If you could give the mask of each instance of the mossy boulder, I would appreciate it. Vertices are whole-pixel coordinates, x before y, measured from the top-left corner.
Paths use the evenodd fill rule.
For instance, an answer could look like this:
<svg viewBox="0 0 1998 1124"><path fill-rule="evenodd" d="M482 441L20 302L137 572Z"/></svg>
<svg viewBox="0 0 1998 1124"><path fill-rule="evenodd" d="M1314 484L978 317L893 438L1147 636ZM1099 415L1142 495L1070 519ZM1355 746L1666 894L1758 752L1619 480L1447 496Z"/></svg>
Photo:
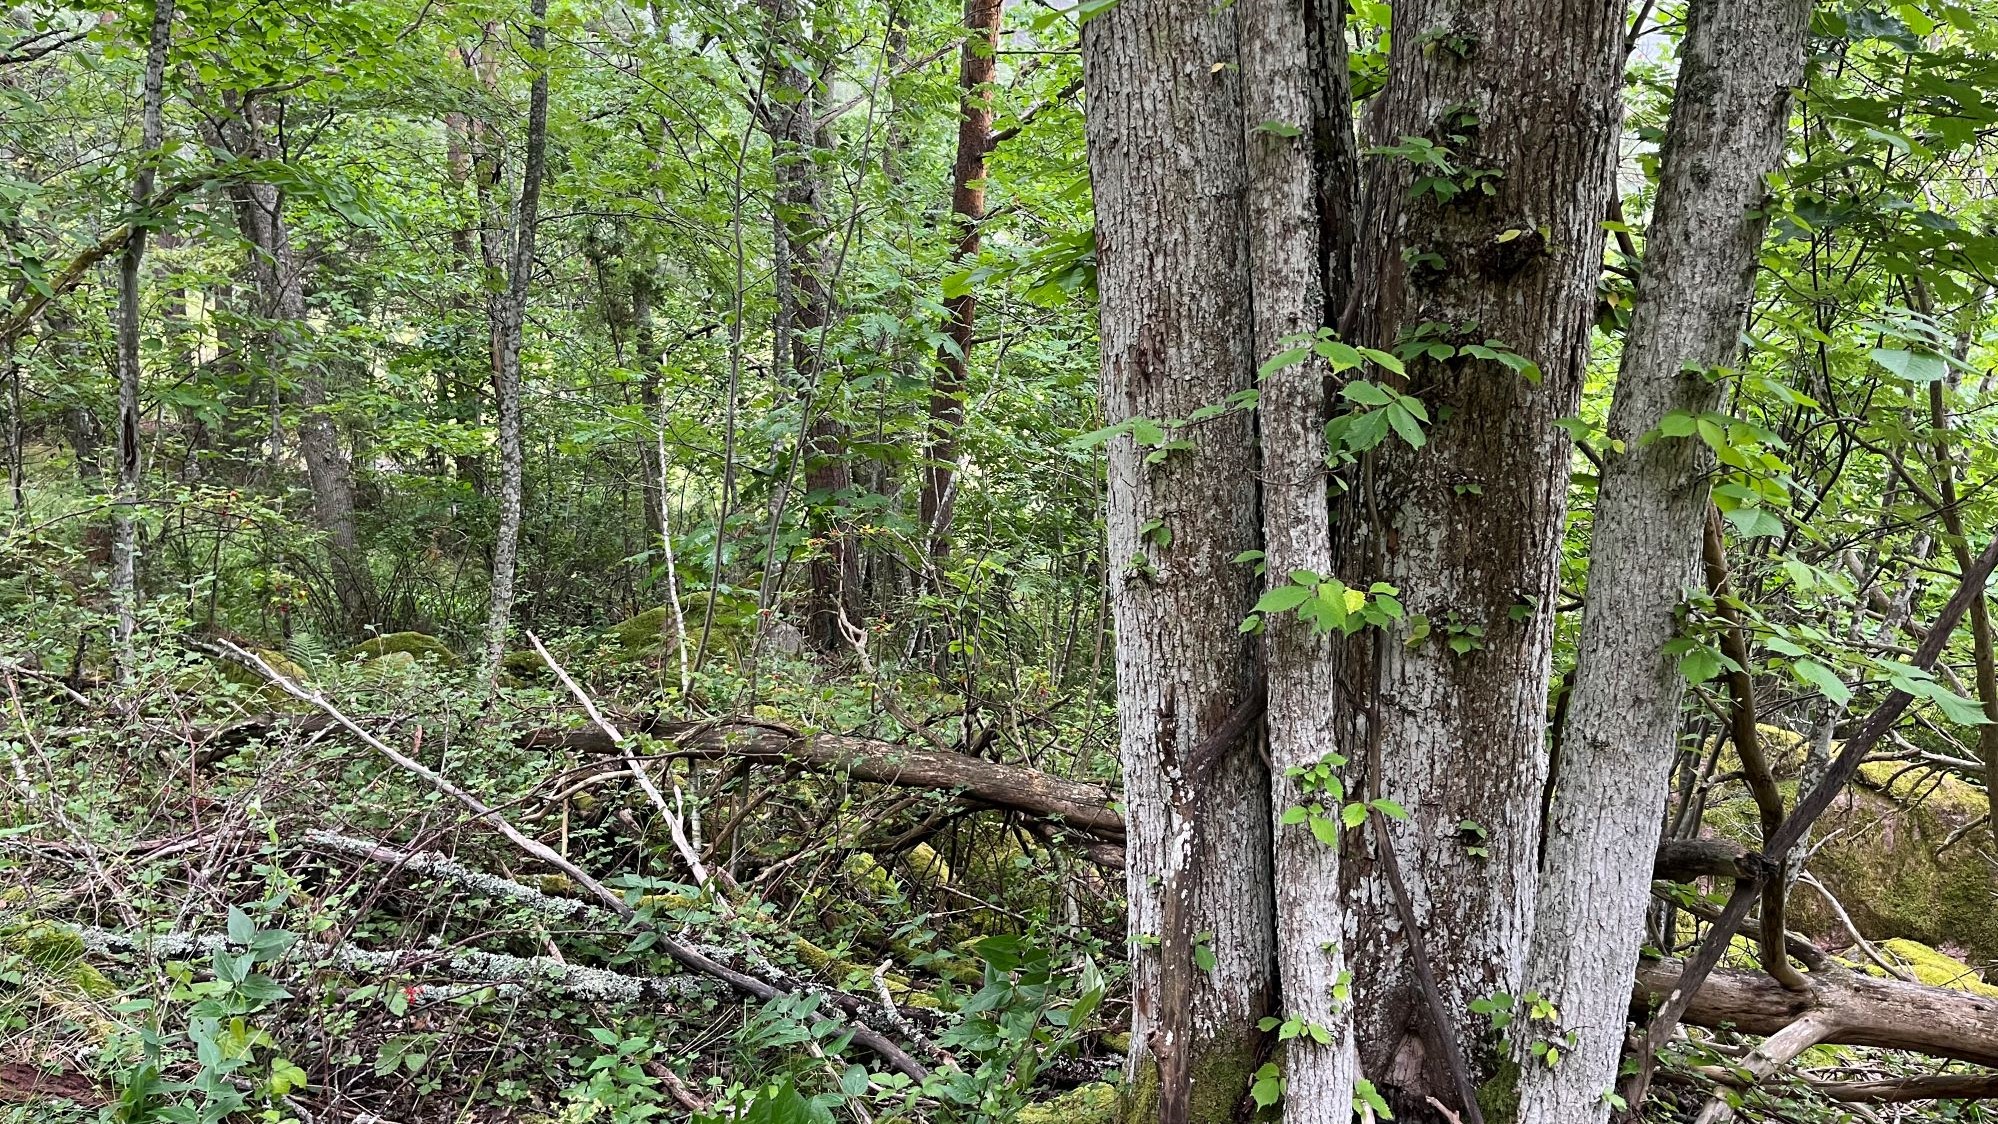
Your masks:
<svg viewBox="0 0 1998 1124"><path fill-rule="evenodd" d="M611 627L607 636L622 658L635 661L657 658L672 653L678 644L679 634L670 604L652 607ZM754 632L756 617L756 599L737 594L713 594L714 612L708 639L709 651L733 660L745 652ZM680 608L687 632L689 654L699 645L711 595L705 591L683 596Z"/></svg>
<svg viewBox="0 0 1998 1124"><path fill-rule="evenodd" d="M455 652L438 638L422 632L407 631L376 636L354 646L348 653L349 658L377 660L396 655L408 655L412 662L428 662L444 667L457 667L460 662Z"/></svg>
<svg viewBox="0 0 1998 1124"><path fill-rule="evenodd" d="M1118 1094L1114 1086L1101 1082L1093 1082L1076 1087L1050 1100L1029 1105L1022 1109L1016 1117L1017 1124L1111 1124L1117 1118Z"/></svg>
<svg viewBox="0 0 1998 1124"><path fill-rule="evenodd" d="M228 682L251 687L263 687L275 697L282 695L282 691L256 669L239 663L232 659L217 659L215 663L221 677ZM305 685L311 683L312 677L305 668L282 653L271 648L248 649L273 670L296 684Z"/></svg>
<svg viewBox="0 0 1998 1124"><path fill-rule="evenodd" d="M1905 939L1889 939L1880 944L1879 949L1886 956L1901 963L1916 979L1925 984L1965 991L1991 997L1998 997L1998 987L1985 982L1974 968L1960 960L1925 944ZM1869 966L1873 974L1885 974L1876 966Z"/></svg>
<svg viewBox="0 0 1998 1124"><path fill-rule="evenodd" d="M1972 963L1998 962L1998 868L1983 857L1974 823L1990 809L1984 790L1958 777L1928 769L1909 769L1905 762L1869 762L1814 827L1811 840L1818 845L1807 867L1840 901L1864 936L1875 942L1901 940L1933 948L1962 949ZM1850 943L1843 927L1817 894L1804 887L1791 894L1790 925L1830 949ZM1757 814L1752 802L1736 783L1728 788L1726 800L1710 808L1705 822L1716 833L1754 847L1759 841ZM1764 726L1764 745L1788 806L1795 805L1807 740L1787 731Z"/></svg>

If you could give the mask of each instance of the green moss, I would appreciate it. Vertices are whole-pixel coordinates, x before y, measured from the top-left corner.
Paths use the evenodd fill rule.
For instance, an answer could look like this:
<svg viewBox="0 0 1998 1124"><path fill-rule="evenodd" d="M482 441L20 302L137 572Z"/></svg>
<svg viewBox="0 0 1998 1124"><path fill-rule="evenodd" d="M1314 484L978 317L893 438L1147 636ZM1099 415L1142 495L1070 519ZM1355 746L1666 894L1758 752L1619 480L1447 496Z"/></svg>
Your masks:
<svg viewBox="0 0 1998 1124"><path fill-rule="evenodd" d="M1476 1098L1487 1124L1513 1124L1517 1117L1520 1099L1519 1086L1521 1067L1512 1057L1502 1055L1492 1076L1476 1089Z"/></svg>
<svg viewBox="0 0 1998 1124"><path fill-rule="evenodd" d="M1108 1083L1096 1082L1077 1087L1053 1099L1027 1106L1016 1117L1016 1124L1109 1124L1117 1118L1118 1091Z"/></svg>
<svg viewBox="0 0 1998 1124"><path fill-rule="evenodd" d="M669 652L678 639L670 606L660 605L646 610L610 628L607 636L625 658L635 660L657 657ZM713 624L708 637L709 649L733 659L753 635L756 610L754 599L730 594L722 594L714 598ZM708 615L709 593L695 592L682 597L681 612L687 626L689 650L699 643L703 624Z"/></svg>
<svg viewBox="0 0 1998 1124"><path fill-rule="evenodd" d="M1262 1058L1260 1033L1246 1032L1232 1038L1193 1043L1190 1050L1191 1060L1190 1088L1187 1118L1190 1124L1234 1124ZM1124 1124L1155 1124L1160 1115L1160 1084L1155 1061L1149 1055L1140 1062L1135 1077L1118 1099L1117 1118Z"/></svg>
<svg viewBox="0 0 1998 1124"><path fill-rule="evenodd" d="M259 648L250 650L274 671L295 683L303 685L309 683L312 677L302 666L275 650ZM279 688L272 684L256 669L244 666L232 660L218 660L217 665L223 678L230 682L252 687L266 687L270 692L281 693Z"/></svg>
<svg viewBox="0 0 1998 1124"><path fill-rule="evenodd" d="M1919 942L1902 939L1891 939L1881 943L1879 947L1883 953L1903 963L1916 978L1925 984L1961 990L1987 996L1998 997L1998 987L1984 982L1974 969L1960 960ZM1882 974L1878 966L1872 966L1873 974Z"/></svg>
<svg viewBox="0 0 1998 1124"><path fill-rule="evenodd" d="M86 997L101 998L117 994L118 988L109 979L85 960L86 951L80 935L68 927L47 922L32 922L0 935L0 946L17 956L39 974Z"/></svg>
<svg viewBox="0 0 1998 1124"><path fill-rule="evenodd" d="M1983 790L1958 778L1921 770L1904 772L1905 762L1875 762L1862 766L1857 782L1829 809L1812 833L1820 843L1808 867L1846 907L1860 931L1873 941L1900 938L1931 946L1964 949L1973 962L1998 961L1998 911L1991 908L1998 880L1969 838L1943 851L1943 844L1985 812L1989 805ZM1850 942L1842 925L1814 891L1801 887L1791 894L1790 927L1835 947ZM1752 847L1759 844L1758 816L1752 802L1733 784L1731 798L1710 808L1704 822L1714 833ZM1797 781L1779 782L1788 806L1795 806Z"/></svg>
<svg viewBox="0 0 1998 1124"><path fill-rule="evenodd" d="M398 654L406 654L414 659L434 663L446 667L456 667L460 662L455 652L435 637L422 632L406 631L374 637L355 646L348 653L348 657L372 660Z"/></svg>

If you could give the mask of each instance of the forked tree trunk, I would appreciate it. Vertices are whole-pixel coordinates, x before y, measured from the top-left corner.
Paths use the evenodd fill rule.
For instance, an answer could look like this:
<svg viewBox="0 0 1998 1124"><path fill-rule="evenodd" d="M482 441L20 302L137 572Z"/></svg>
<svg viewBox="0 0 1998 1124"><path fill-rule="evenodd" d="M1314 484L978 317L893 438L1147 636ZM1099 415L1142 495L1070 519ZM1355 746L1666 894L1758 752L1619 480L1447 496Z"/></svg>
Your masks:
<svg viewBox="0 0 1998 1124"><path fill-rule="evenodd" d="M937 369L933 375L920 512L932 588L939 588L948 556L964 402L978 303L975 289L947 299L944 331L949 342L939 350ZM965 269L977 259L985 210L986 158L991 147L992 89L1004 0L965 0L965 35L960 64L960 116L953 176L952 212L958 241L951 258L954 266Z"/></svg>
<svg viewBox="0 0 1998 1124"><path fill-rule="evenodd" d="M116 657L121 674L131 674L138 593L137 568L137 506L141 500L140 271L146 246L146 227L136 226L126 242L120 257L116 342L116 363L119 397L117 504L114 509L111 593L116 615ZM133 181L130 199L135 210L150 206L156 178L153 161L163 142L163 81L175 10L174 0L155 0L142 88L141 163Z"/></svg>
<svg viewBox="0 0 1998 1124"><path fill-rule="evenodd" d="M1128 1118L1206 1124L1234 1119L1261 1058L1263 1039L1256 1025L1272 1003L1273 904L1267 856L1271 829L1267 774L1254 743L1261 733L1240 709L1256 691L1253 649L1238 629L1257 596L1252 569L1230 560L1258 543L1252 437L1247 415L1236 411L1186 430L1191 448L1173 451L1141 447L1128 432L1108 443L1108 542L1121 750L1129 824L1127 880L1133 1001ZM1253 386L1249 261L1243 193L1242 78L1236 70L1236 15L1229 7L1170 0L1123 0L1083 28L1088 151L1097 219L1103 407L1107 422L1181 419Z"/></svg>
<svg viewBox="0 0 1998 1124"><path fill-rule="evenodd" d="M1656 848L1679 727L1683 680L1664 646L1676 632L1675 609L1695 590L1708 500L1707 456L1697 439L1656 436L1661 420L1676 412L1699 414L1719 407L1725 386L1716 369L1735 363L1764 231L1765 176L1782 160L1791 89L1801 79L1810 0L1695 0L1690 8L1656 202L1608 426L1609 441L1594 514L1589 583L1559 781L1549 817L1529 984L1558 1007L1559 1021L1518 1039L1577 1037L1558 1066L1523 1057L1518 1119L1585 1123L1607 1115L1603 1092L1613 1087L1649 885L1643 873Z"/></svg>
<svg viewBox="0 0 1998 1124"><path fill-rule="evenodd" d="M1406 387L1436 420L1420 450L1390 437L1358 479L1343 517L1344 581L1389 581L1429 631L1354 645L1341 688L1379 761L1355 760L1369 792L1402 803L1411 815L1391 831L1415 916L1415 933L1404 932L1371 832L1350 832L1343 879L1356 920L1350 945L1362 1066L1403 1122L1440 1120L1427 1098L1463 1110L1438 1042L1446 1034L1461 1043L1482 1100L1502 1109L1509 1098L1487 1018L1469 1012L1471 1002L1501 992L1519 995L1531 933L1542 788L1547 771L1544 731L1571 441L1555 421L1575 413L1582 385L1618 131L1623 2L1588 0L1554 12L1537 0L1413 0L1396 6L1389 81L1367 119L1370 144L1404 148L1368 162L1357 256L1356 338L1384 348L1426 335L1438 348L1491 341L1538 364L1538 382L1493 359L1462 356L1411 360ZM1450 1025L1433 1028L1409 959L1409 940L1425 942ZM1448 149L1448 168L1417 167L1411 138Z"/></svg>
<svg viewBox="0 0 1998 1124"><path fill-rule="evenodd" d="M527 51L534 67L519 198L515 210L507 283L495 328L494 377L498 412L498 440L501 465L499 521L495 539L489 609L484 646L483 678L490 684L504 654L513 605L524 480L520 354L536 243L539 197L545 165L549 70L545 56L547 35L547 0L532 0Z"/></svg>
<svg viewBox="0 0 1998 1124"><path fill-rule="evenodd" d="M1236 7L1239 24L1255 357L1261 362L1337 319L1349 292L1357 164L1347 80L1343 3L1308 0L1240 0ZM1356 1063L1350 1005L1345 999L1345 909L1321 888L1339 885L1339 851L1304 824L1282 824L1285 809L1328 799L1288 774L1291 769L1309 769L1343 746L1336 723L1337 652L1333 640L1291 613L1265 616L1266 718L1272 789L1276 945L1282 1016L1327 1028L1329 1044L1301 1034L1285 1045L1283 1117L1290 1124L1349 1124ZM1264 377L1259 398L1263 536L1269 587L1288 585L1295 570L1330 577L1335 568L1324 437L1326 366L1314 358Z"/></svg>

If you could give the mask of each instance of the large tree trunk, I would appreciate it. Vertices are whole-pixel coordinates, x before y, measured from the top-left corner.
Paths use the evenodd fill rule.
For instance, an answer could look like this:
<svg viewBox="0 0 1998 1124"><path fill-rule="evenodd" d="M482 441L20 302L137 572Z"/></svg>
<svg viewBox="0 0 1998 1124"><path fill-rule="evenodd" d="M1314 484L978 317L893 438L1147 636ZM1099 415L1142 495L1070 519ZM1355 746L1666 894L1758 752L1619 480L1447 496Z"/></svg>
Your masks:
<svg viewBox="0 0 1998 1124"><path fill-rule="evenodd" d="M489 608L482 669L487 683L495 677L504 654L513 605L524 478L520 352L535 252L541 183L545 167L549 72L546 56L547 0L532 0L527 51L534 64L520 192L515 209L507 289L500 300L495 328L494 371L501 470L498 525L495 538Z"/></svg>
<svg viewBox="0 0 1998 1124"><path fill-rule="evenodd" d="M1244 707L1255 695L1252 649L1237 630L1256 599L1252 569L1230 560L1258 543L1252 438L1247 417L1237 411L1185 431L1192 447L1157 457L1127 432L1108 443L1108 528L1121 748L1129 821L1127 878L1133 993L1131 1118L1207 1122L1232 1120L1264 1048L1256 1023L1271 1007L1273 944L1268 781ZM1126 0L1084 26L1088 148L1097 216L1103 409L1109 423L1184 418L1253 385L1241 80L1234 67L1236 34L1232 9L1162 0Z"/></svg>
<svg viewBox="0 0 1998 1124"><path fill-rule="evenodd" d="M1238 6L1256 358L1265 360L1336 320L1349 292L1357 165L1347 80L1343 3L1308 0L1241 0ZM1285 809L1334 799L1291 774L1318 766L1341 742L1336 725L1337 652L1332 637L1291 613L1264 617L1268 745L1273 787L1276 945L1282 1016L1326 1028L1332 1041L1321 1043L1309 1034L1292 1038L1285 1048L1283 1116L1289 1124L1349 1124L1356 1063L1344 952L1346 914L1341 902L1321 889L1339 885L1339 851L1305 823L1282 824ZM1325 421L1327 367L1314 356L1264 377L1259 402L1264 550L1269 587L1287 585L1296 570L1331 577L1335 563L1328 496Z"/></svg>
<svg viewBox="0 0 1998 1124"><path fill-rule="evenodd" d="M1735 362L1763 234L1764 177L1782 158L1791 89L1801 78L1810 0L1695 0L1690 9L1654 214L1647 235L1633 318L1624 346L1594 516L1588 591L1560 772L1548 822L1529 984L1559 1008L1559 1021L1517 1039L1576 1037L1559 1066L1522 1059L1520 1120L1586 1121L1607 1115L1602 1093L1613 1085L1649 886L1639 876L1656 849L1680 720L1683 679L1664 647L1676 632L1675 610L1694 590L1708 503L1707 456L1697 438L1655 437L1660 422L1672 413L1700 414L1718 407L1726 384L1708 372Z"/></svg>
<svg viewBox="0 0 1998 1124"><path fill-rule="evenodd" d="M1356 480L1341 528L1347 584L1389 581L1430 632L1355 646L1340 697L1354 699L1351 726L1368 730L1360 762L1368 793L1399 801L1411 815L1391 832L1416 922L1413 934L1401 925L1373 833L1350 833L1343 879L1356 917L1350 944L1363 1072L1381 1088L1401 1121L1439 1119L1427 1097L1449 1106L1461 1100L1438 1042L1449 1035L1465 1047L1473 1083L1486 1084L1500 1070L1487 1018L1468 1012L1469 1003L1498 992L1519 994L1531 932L1542 787L1547 771L1544 727L1571 442L1555 421L1575 413L1584 375L1617 137L1623 3L1595 0L1552 11L1536 0L1413 1L1396 7L1389 82L1368 116L1372 143L1402 147L1410 137L1449 149L1450 170L1415 166L1408 153L1379 155L1368 164L1357 258L1356 339L1386 348L1426 335L1438 348L1494 341L1539 365L1535 380L1492 358L1413 358L1404 389L1422 399L1435 423L1420 450L1390 438ZM1449 1025L1432 1028L1406 945L1420 939L1434 964Z"/></svg>
<svg viewBox="0 0 1998 1124"><path fill-rule="evenodd" d="M117 499L114 509L111 592L116 614L116 656L121 673L130 674L138 592L137 569L138 538L136 509L141 500L140 272L146 245L146 228L135 225L123 248L120 259L117 323L116 364L119 398ZM134 209L151 206L156 178L152 162L163 141L163 82L175 11L174 0L155 0L142 88L141 161L130 191Z"/></svg>
<svg viewBox="0 0 1998 1124"><path fill-rule="evenodd" d="M932 588L940 588L950 540L958 446L978 302L975 289L946 300L945 334L949 342L939 350L937 371L933 374L920 513ZM998 38L1005 0L965 0L965 36L960 64L960 116L953 176L952 212L958 238L952 257L953 264L964 269L977 259L985 207L986 158L991 146L992 93Z"/></svg>

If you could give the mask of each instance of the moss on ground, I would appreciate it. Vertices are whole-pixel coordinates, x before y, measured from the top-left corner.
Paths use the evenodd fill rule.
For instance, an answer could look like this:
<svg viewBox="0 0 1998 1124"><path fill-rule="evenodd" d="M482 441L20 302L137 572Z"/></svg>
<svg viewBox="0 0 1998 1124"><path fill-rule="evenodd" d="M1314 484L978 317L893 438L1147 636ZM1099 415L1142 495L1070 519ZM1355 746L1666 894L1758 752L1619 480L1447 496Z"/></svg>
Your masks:
<svg viewBox="0 0 1998 1124"><path fill-rule="evenodd" d="M1109 1124L1117 1118L1118 1094L1116 1088L1104 1082L1095 1082L1076 1087L1050 1100L1026 1106L1016 1117L1017 1124Z"/></svg>
<svg viewBox="0 0 1998 1124"><path fill-rule="evenodd" d="M350 658L373 660L396 655L407 655L413 660L433 663L446 667L458 666L460 661L456 653L436 637L418 631L405 631L377 636L356 645L347 653Z"/></svg>
<svg viewBox="0 0 1998 1124"><path fill-rule="evenodd" d="M1920 982L1933 986L1945 987L1998 998L1998 987L1984 982L1975 969L1960 960L1927 945L1904 939L1890 939L1881 943L1879 947L1883 954L1902 963ZM1885 975L1877 965L1868 965L1872 974Z"/></svg>

